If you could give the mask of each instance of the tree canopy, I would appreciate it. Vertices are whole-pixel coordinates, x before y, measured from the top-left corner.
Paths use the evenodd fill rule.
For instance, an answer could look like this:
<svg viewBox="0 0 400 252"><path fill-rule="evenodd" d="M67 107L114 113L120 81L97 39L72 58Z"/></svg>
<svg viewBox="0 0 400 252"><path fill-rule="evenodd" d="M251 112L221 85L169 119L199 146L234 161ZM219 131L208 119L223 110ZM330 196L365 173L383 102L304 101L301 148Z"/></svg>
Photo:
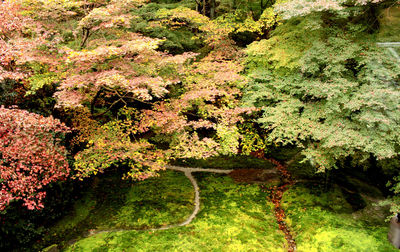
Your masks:
<svg viewBox="0 0 400 252"><path fill-rule="evenodd" d="M383 37L379 17L382 10L393 7L399 2L390 0L270 1L257 0L239 1L224 0L155 2L142 0L110 1L97 0L85 1L63 0L8 0L0 2L0 89L5 91L0 96L1 105L15 105L42 114L55 116L72 128L71 141L65 142L73 160L72 177L82 179L95 175L115 166L129 167L125 177L141 180L157 175L167 161L182 158L208 158L213 156L245 154L274 146L295 146L301 149L305 162L310 162L319 172L341 166L347 159L358 165L372 160L394 160L398 158L399 146L399 93L400 66L391 54L375 44ZM4 116L27 115L18 117L22 125L18 132L34 135L41 130L47 133L40 137L49 142L54 141L58 144L51 147L59 156L48 156L46 166L52 167L59 162L64 162L57 168L66 172L45 181L44 185L69 174L60 138L51 136L67 132L67 128L56 119L47 119L51 128L35 127L35 123L45 119L22 110L2 108ZM40 205L41 193L28 199L29 208ZM9 175L0 182L5 191L13 189ZM23 199L19 196L4 196L4 206L12 199ZM35 100L40 106L30 104L28 100ZM0 153L3 157L8 150L4 149ZM11 167L7 160L3 167ZM25 169L32 169L32 165L26 165Z"/></svg>
<svg viewBox="0 0 400 252"><path fill-rule="evenodd" d="M350 156L365 162L372 153L377 159L392 158L398 155L399 140L398 136L399 124L398 104L399 94L399 66L393 56L377 47L364 32L369 27L349 22L338 14L314 13L302 18L294 17L274 30L271 39L253 43L248 49L248 68L252 79L244 97L244 102L261 107L263 112L258 121L268 132L268 141L284 145L294 144L304 148L304 156L321 170L332 168L337 161ZM305 34L304 29L309 29Z"/></svg>

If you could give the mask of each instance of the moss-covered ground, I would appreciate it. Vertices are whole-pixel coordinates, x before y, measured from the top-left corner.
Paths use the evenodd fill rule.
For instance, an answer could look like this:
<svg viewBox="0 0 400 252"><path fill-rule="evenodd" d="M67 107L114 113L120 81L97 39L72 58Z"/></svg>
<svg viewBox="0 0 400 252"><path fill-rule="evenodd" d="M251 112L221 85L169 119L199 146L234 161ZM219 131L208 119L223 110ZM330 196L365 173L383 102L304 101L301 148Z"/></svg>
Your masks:
<svg viewBox="0 0 400 252"><path fill-rule="evenodd" d="M69 247L66 251L285 251L285 241L283 236L280 232L273 216L272 205L266 198L257 185L235 184L232 179L224 175L204 174L195 174L199 184L202 202L200 213L192 223L186 226L160 231L127 231L104 233L98 234L81 240Z"/></svg>
<svg viewBox="0 0 400 252"><path fill-rule="evenodd" d="M380 27L378 35L378 41L381 42L400 42L400 6L398 5L393 5L390 7L385 9L380 12L379 21Z"/></svg>
<svg viewBox="0 0 400 252"><path fill-rule="evenodd" d="M282 199L282 206L284 207L287 217L287 221L296 239L298 252L337 251L349 252L351 251L358 252L362 251L369 252L374 251L378 252L382 251L396 251L387 240L388 225L385 221L385 209L378 207L374 207L374 199L364 195L363 197L367 203L367 207L355 211L353 206L347 201L342 189L338 186L334 185L327 192L323 187L316 184L300 184L300 183L287 190Z"/></svg>
<svg viewBox="0 0 400 252"><path fill-rule="evenodd" d="M145 230L182 222L193 211L193 187L182 172L164 171L159 177L140 182L130 182L121 180L119 175L107 175L93 181L89 190L83 193L84 197L77 202L72 213L57 223L47 237L48 245L57 243L67 251L287 251L286 241L276 222L272 204L256 184L244 184L236 183L228 176L209 173L194 173L200 187L201 209L194 221L187 226L155 231ZM387 240L388 224L385 219L388 213L387 209L373 205L383 197L378 190L352 175L347 177L342 174L343 180L331 182L328 188L322 179L319 184L316 176L308 182L302 178L307 174L298 174L301 180L285 192L282 199L282 206L285 210L288 224L296 241L298 251L395 251ZM192 160L178 161L191 166L214 168L271 168L271 163L250 158L247 163L241 158L230 159L223 157L209 162ZM122 229L133 230L104 232L89 236L89 230ZM297 162L293 162L291 167L302 166Z"/></svg>
<svg viewBox="0 0 400 252"><path fill-rule="evenodd" d="M85 196L76 202L71 213L67 215L52 227L42 243L48 245L53 243L57 243L62 247L67 245L68 243L86 236L91 231L97 231L113 229L142 229L178 223L186 218L191 214L193 208L194 190L189 180L185 177L183 173L171 171L166 171L161 173L159 177L152 178L141 182L130 182L122 179L120 174L109 175L103 176L98 179L94 180L87 191L82 194Z"/></svg>

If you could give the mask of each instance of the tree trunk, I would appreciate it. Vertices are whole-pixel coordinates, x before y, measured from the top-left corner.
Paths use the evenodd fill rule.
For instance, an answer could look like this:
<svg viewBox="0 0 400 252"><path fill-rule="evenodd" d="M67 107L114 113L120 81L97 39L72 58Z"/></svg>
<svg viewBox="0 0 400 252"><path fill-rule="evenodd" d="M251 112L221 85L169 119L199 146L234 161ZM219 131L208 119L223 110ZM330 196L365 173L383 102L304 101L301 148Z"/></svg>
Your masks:
<svg viewBox="0 0 400 252"><path fill-rule="evenodd" d="M215 0L210 0L210 18L213 19L215 18L215 14L216 4Z"/></svg>
<svg viewBox="0 0 400 252"><path fill-rule="evenodd" d="M195 0L196 4L196 11L200 13L200 10L201 4L200 0Z"/></svg>
<svg viewBox="0 0 400 252"><path fill-rule="evenodd" d="M86 28L83 28L82 32L83 36L82 42L80 46L81 49L84 48L84 47L86 43L88 38L89 38L90 34L90 29Z"/></svg>

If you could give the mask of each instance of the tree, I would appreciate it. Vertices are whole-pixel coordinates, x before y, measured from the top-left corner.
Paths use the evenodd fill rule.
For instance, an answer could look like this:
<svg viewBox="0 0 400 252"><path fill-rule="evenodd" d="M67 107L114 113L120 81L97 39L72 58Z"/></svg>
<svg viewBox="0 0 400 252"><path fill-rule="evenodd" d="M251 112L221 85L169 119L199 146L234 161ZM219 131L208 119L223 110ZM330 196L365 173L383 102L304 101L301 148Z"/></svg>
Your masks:
<svg viewBox="0 0 400 252"><path fill-rule="evenodd" d="M125 176L136 179L143 179L155 175L157 170L161 169L160 160L162 156L154 145L137 135L138 131L134 123L138 121L144 108L151 108L158 101L164 99L168 96L170 87L180 82L180 76L187 63L198 55L190 52L177 55L171 55L166 52L157 51L158 47L165 40L146 37L140 34L129 31L130 21L134 16L128 12L130 8L136 8L142 1L130 1L126 2L113 1L101 7L92 9L78 24L77 30L84 33L80 49L63 48L62 76L60 85L54 96L57 101L57 108L73 111L74 115L80 114L89 117L84 120L79 120L72 118L73 123L81 132L77 140L87 147L75 155L75 167L78 172L77 177L82 178L98 173L115 164L125 165L132 169ZM96 38L94 31L112 37L112 39ZM102 120L103 126L98 125L95 120ZM83 45L91 49L81 49Z"/></svg>
<svg viewBox="0 0 400 252"><path fill-rule="evenodd" d="M0 109L0 211L5 209L11 201L22 200L24 205L29 209L39 209L44 207L42 202L46 194L45 190L45 186L53 182L64 179L68 176L70 171L66 156L66 149L61 144L63 134L67 133L70 130L58 120L51 117L45 117L22 110L18 109L9 109L2 107Z"/></svg>
<svg viewBox="0 0 400 252"><path fill-rule="evenodd" d="M263 112L257 121L266 130L268 142L283 145L293 144L302 148L305 159L311 162L320 171L336 167L338 162L348 157L359 163L367 161L370 156L380 159L397 157L400 143L398 132L400 128L400 115L398 111L400 69L391 55L376 46L369 32L368 15L364 7L357 12L357 7L347 9L340 6L340 12L315 12L306 9L303 17L291 14L285 22L274 31L271 39L253 43L248 49L248 68L252 79L243 99L244 103L261 107ZM293 10L288 6L287 11ZM337 8L328 8L331 11Z"/></svg>
<svg viewBox="0 0 400 252"><path fill-rule="evenodd" d="M76 155L75 167L78 172L77 177L84 177L101 172L115 164L128 166L131 170L125 175L135 179L143 179L155 175L157 170L162 169L162 162L171 158L196 157L207 157L220 154L230 154L237 153L240 135L235 125L241 118L240 114L249 110L237 108L240 88L246 80L238 73L243 69L240 59L243 54L229 37L230 28L222 26L197 12L186 8L178 8L171 10L160 10L156 15L161 25L173 29L183 25L198 30L197 36L207 44L205 57L194 63L198 53L187 52L182 54L172 55L157 50L163 40L146 37L137 33L129 32L126 27L121 26L113 27L103 26L99 23L99 32L113 35L116 39L88 39L87 46L92 49L76 50L65 48L64 77L55 95L59 108L66 108L86 114L91 120L74 120L77 128L81 129L80 139L87 148ZM100 127L93 120L101 120L104 124ZM104 6L101 10L108 10L110 6Z"/></svg>
<svg viewBox="0 0 400 252"><path fill-rule="evenodd" d="M35 4L31 6L25 6L23 2L7 0L0 2L0 81L7 80L14 80L22 84L27 94L33 94L44 86L48 85L52 85L60 79L55 72L58 64L58 44L63 40L58 32L40 19L37 15L43 18L40 14L45 10L35 11L37 7ZM35 15L26 15L32 11Z"/></svg>
<svg viewBox="0 0 400 252"><path fill-rule="evenodd" d="M337 11L346 10L346 7L353 6L359 7L373 4L377 4L383 2L395 2L397 1L377 0L356 0L348 2L341 0L316 0L312 1L292 0L283 0L278 1L274 8L276 12L280 14L283 19L289 19L293 17L305 16L309 14L314 12L333 11L333 12Z"/></svg>
<svg viewBox="0 0 400 252"><path fill-rule="evenodd" d="M232 155L237 153L241 136L236 124L243 121L242 114L251 112L253 108L238 108L239 100L242 94L240 89L247 80L239 73L243 70L242 61L243 53L229 36L233 28L222 25L216 20L212 20L187 8L180 7L172 10L160 10L157 16L161 19L161 23L167 27L174 28L181 26L186 26L199 31L197 36L205 42L209 54L184 68L180 78L182 82L178 93L167 100L158 102L153 109L144 111L144 118L140 124L139 129L143 131L151 130L157 135L157 139L169 145L168 155L171 158L206 158L218 155Z"/></svg>

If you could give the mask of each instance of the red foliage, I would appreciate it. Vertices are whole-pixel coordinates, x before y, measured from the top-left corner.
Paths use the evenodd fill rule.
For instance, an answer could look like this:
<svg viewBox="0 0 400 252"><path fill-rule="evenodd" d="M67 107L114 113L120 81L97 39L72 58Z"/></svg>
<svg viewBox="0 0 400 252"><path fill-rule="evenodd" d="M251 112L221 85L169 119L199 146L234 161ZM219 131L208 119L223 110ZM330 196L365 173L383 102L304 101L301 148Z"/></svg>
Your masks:
<svg viewBox="0 0 400 252"><path fill-rule="evenodd" d="M0 82L4 79L24 80L33 74L30 64L34 63L46 65L53 71L59 64L57 57L58 51L57 45L62 39L58 33L46 27L40 22L29 17L23 13L30 10L26 6L18 5L18 1L7 0L0 2Z"/></svg>
<svg viewBox="0 0 400 252"><path fill-rule="evenodd" d="M51 117L46 118L40 115L27 112L28 111L17 109L7 109L0 106L0 211L4 209L12 200L23 200L25 206L29 209L36 209L43 208L43 199L46 193L43 190L44 186L52 182L66 178L69 174L69 167L66 158L66 148L60 145L60 134L68 132L68 128L58 120Z"/></svg>
<svg viewBox="0 0 400 252"><path fill-rule="evenodd" d="M16 3L12 1L2 1L0 4L0 39L7 39L10 33L20 32L22 27L26 21L27 18L19 14L19 12L21 8L21 6Z"/></svg>
<svg viewBox="0 0 400 252"><path fill-rule="evenodd" d="M282 196L289 186L293 185L295 183L291 175L287 169L287 167L276 160L272 158L266 158L264 150L262 149L250 153L251 156L258 158L267 160L276 166L276 168L280 173L282 178L284 179L285 183L279 186L275 186L267 187L262 184L261 189L269 194L269 199L274 205L275 209L274 209L276 221L277 221L279 228L284 234L289 246L288 249L289 252L296 251L296 244L290 230L285 221L286 217L284 210L281 205Z"/></svg>

